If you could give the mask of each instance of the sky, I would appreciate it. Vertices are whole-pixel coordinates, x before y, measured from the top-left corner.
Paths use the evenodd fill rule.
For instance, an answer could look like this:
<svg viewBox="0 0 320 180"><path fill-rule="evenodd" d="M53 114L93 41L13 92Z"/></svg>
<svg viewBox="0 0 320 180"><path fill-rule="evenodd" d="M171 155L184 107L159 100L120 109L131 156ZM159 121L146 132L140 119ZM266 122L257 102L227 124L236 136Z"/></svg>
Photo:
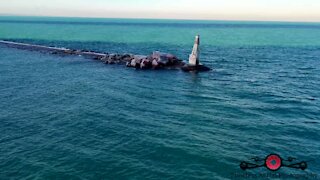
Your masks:
<svg viewBox="0 0 320 180"><path fill-rule="evenodd" d="M0 15L52 16L77 17L92 17L115 18L145 18L168 19L188 19L223 20L246 20L279 21L311 21L320 22L320 0L0 0Z"/></svg>

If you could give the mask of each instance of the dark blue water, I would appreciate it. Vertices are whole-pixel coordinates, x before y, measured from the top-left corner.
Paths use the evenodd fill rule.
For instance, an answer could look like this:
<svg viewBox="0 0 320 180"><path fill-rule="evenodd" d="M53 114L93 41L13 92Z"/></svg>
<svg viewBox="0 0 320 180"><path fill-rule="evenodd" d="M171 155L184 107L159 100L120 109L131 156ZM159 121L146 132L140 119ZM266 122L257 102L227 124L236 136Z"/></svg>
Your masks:
<svg viewBox="0 0 320 180"><path fill-rule="evenodd" d="M235 173L242 173L238 163L256 156L263 157L271 153L277 153L284 157L293 157L308 161L308 169L305 171L282 168L279 173L319 173L320 145L320 90L320 46L306 42L302 45L291 46L275 39L274 45L249 45L239 40L237 45L224 45L205 43L202 47L202 62L215 69L208 73L192 74L179 71L140 71L116 65L112 66L80 57L62 57L34 51L19 50L0 45L0 179L150 179L238 179L231 176ZM13 38L11 34L6 39L24 42L80 49L114 52L133 52L139 54L150 53L154 49L175 53L180 57L186 59L191 50L190 44L158 41L149 39L149 43L136 42L90 41L20 37ZM249 171L250 173L269 172L263 168ZM250 32L256 31L256 27L247 27ZM287 29L288 33L297 30L292 27Z"/></svg>

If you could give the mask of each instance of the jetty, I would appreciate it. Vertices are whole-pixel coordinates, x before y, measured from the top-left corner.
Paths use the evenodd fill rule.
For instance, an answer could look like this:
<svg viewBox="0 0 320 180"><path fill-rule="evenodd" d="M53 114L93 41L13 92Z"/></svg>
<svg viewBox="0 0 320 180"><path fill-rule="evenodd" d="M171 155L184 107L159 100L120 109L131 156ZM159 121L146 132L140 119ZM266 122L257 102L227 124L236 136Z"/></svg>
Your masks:
<svg viewBox="0 0 320 180"><path fill-rule="evenodd" d="M95 60L100 61L106 64L122 64L128 67L139 69L154 69L152 70L161 69L180 69L187 72L192 71L207 71L212 70L207 67L200 64L199 59L199 54L200 36L196 36L195 44L194 45L193 50L189 58L189 63L185 63L185 62L174 55L169 53L164 53L156 51L149 55L136 55L127 53L125 54L114 54L97 52L93 51L83 50L77 50L65 48L54 47L39 45L30 44L10 41L0 40L0 44L6 45L8 47L33 51L37 51L56 55L67 56L81 56Z"/></svg>

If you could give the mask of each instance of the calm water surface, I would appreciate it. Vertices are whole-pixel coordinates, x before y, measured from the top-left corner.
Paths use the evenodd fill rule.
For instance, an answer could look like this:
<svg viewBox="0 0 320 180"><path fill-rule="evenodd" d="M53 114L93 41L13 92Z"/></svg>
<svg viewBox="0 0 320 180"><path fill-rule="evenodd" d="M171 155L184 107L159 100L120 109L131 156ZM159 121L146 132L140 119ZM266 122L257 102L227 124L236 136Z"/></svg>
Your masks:
<svg viewBox="0 0 320 180"><path fill-rule="evenodd" d="M320 173L320 39L320 24L314 23L231 22L217 21L130 20L120 19L34 18L30 17L0 17L0 39L78 49L87 49L106 52L149 54L155 49L175 54L186 60L191 50L195 34L199 33L202 37L202 62L215 70L208 73L192 74L179 71L143 71L128 69L118 65L110 66L80 57L63 57L32 51L19 50L0 45L0 179L201 179L233 179L232 173L241 173L238 163L256 156L264 157L271 153L277 153L284 157L296 157L300 160L310 160L309 167L305 172L283 168L279 172L290 173ZM253 173L269 171L265 169L248 171Z"/></svg>

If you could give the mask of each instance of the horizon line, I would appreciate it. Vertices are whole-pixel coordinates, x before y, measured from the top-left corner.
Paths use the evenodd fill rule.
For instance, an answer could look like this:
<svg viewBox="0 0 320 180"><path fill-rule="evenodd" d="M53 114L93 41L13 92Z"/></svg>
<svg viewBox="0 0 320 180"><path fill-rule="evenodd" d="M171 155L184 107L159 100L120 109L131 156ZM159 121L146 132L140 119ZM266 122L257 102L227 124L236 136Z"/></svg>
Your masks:
<svg viewBox="0 0 320 180"><path fill-rule="evenodd" d="M187 19L181 18L155 18L131 17L102 17L96 16L98 17L92 16L62 16L42 15L32 15L12 14L1 14L0 12L0 17L25 17L44 18L77 18L82 19L80 18L87 19L127 19L134 20L132 19L149 20L173 20L198 21L226 21L233 22L231 21L238 22L269 22L288 23L320 23L320 21L316 21L310 20L310 21L290 20L265 20L241 19L203 19L199 18L191 19L185 18Z"/></svg>

